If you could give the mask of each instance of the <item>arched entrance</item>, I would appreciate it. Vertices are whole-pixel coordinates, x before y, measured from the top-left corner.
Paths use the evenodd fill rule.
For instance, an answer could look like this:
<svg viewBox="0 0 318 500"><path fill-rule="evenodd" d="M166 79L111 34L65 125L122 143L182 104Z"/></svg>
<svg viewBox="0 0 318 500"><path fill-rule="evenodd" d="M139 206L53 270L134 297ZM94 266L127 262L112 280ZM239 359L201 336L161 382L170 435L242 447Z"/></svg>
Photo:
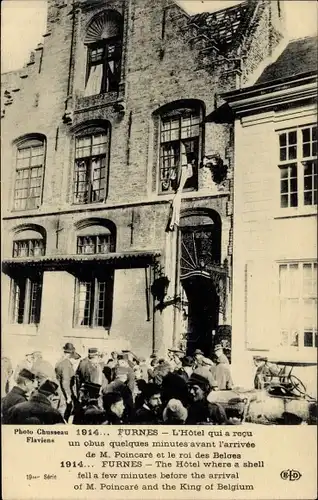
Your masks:
<svg viewBox="0 0 318 500"><path fill-rule="evenodd" d="M218 328L220 307L223 300L223 284L226 273L220 264L221 260L221 219L218 213L212 210L197 209L192 211L182 212L180 220L180 279L182 290L183 314L186 337L185 341L187 353L192 354L195 349L201 349L206 355L210 355L213 348L213 337L212 332Z"/></svg>

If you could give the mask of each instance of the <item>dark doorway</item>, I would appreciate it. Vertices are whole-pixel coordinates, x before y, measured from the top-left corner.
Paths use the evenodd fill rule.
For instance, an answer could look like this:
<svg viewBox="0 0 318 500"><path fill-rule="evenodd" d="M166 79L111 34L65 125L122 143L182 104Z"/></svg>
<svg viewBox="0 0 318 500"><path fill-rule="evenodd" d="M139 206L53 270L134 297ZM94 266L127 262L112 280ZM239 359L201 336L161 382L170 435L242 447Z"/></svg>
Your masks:
<svg viewBox="0 0 318 500"><path fill-rule="evenodd" d="M192 276L182 280L182 285L186 294L188 303L188 316L187 339L187 354L191 356L196 349L201 349L206 356L210 356L212 348L212 331L217 329L219 312L219 299L212 281L209 277L197 275L199 276Z"/></svg>

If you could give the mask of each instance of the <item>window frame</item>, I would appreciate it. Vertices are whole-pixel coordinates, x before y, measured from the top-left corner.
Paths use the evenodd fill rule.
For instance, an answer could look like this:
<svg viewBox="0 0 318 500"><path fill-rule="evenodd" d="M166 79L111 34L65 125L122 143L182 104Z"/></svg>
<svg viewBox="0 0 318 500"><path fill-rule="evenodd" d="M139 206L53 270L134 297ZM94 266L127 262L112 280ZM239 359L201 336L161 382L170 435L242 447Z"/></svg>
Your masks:
<svg viewBox="0 0 318 500"><path fill-rule="evenodd" d="M111 137L111 128L108 122L105 126L87 127L74 134L73 156L71 194L71 205L88 205L92 204L105 203L107 199L108 193L109 168ZM104 167L101 167L100 170L105 169L105 175L103 181L100 185L99 191L105 190L103 198L95 201L92 200L92 196L93 190L91 186L92 182L89 179L91 175L92 167L92 158L104 159ZM86 183L88 183L87 196L87 201L76 201L76 185L80 182L76 177L79 171L75 168L80 161L83 161L86 165ZM77 141L90 136L90 156L77 157ZM105 152L101 154L92 155L93 143L93 136L97 136L99 135L105 135ZM84 191L77 191L78 195L84 193ZM89 167L87 170L87 163L89 160Z"/></svg>
<svg viewBox="0 0 318 500"><path fill-rule="evenodd" d="M14 239L13 244L12 253L12 257L14 258L29 257L33 257L44 256L45 254L45 242L43 238L39 237L40 238L20 239ZM19 248L15 248L24 243L27 243L28 248L27 255L19 255ZM42 244L37 246L39 247L41 251L39 255L34 255L35 242L40 243ZM33 249L32 247L33 244Z"/></svg>
<svg viewBox="0 0 318 500"><path fill-rule="evenodd" d="M15 275L11 277L11 323L19 325L38 325L41 320L42 301L43 291L43 273L38 272L21 275ZM35 305L36 309L32 312L33 288L34 284L38 285L36 301ZM20 300L22 300L23 304L22 321L19 321ZM24 297L20 298L21 290L21 284ZM34 314L36 320L32 320ZM20 286L20 291L17 290ZM17 293L20 296L17 298Z"/></svg>
<svg viewBox="0 0 318 500"><path fill-rule="evenodd" d="M106 273L102 270L99 271L90 267L83 271L83 270L75 275L74 299L73 304L73 328L84 329L101 329L109 332L112 323L114 296L114 269L112 269ZM89 283L92 291L89 300L89 315L88 324L80 324L80 289L81 283ZM104 299L105 303L104 304L102 325L98 323L97 313L98 311L98 288L101 283L105 284ZM111 294L107 301L107 293ZM106 307L110 307L107 312Z"/></svg>
<svg viewBox="0 0 318 500"><path fill-rule="evenodd" d="M22 211L37 210L40 208L43 203L43 196L45 175L47 148L47 142L46 137L40 134L34 136L30 135L18 140L14 141L15 154L14 157L14 183L12 197L12 210L16 212ZM26 200L24 208L16 208L15 204L18 199L16 197L16 188L18 180L18 171L28 170L28 187L23 189L31 190L31 178L32 180L31 171L36 168L41 168L41 180L39 188L39 204L35 207L27 207L27 200L31 199L28 197L21 199ZM40 146L43 148L42 158L43 158L41 167L31 165L32 161L32 154L29 158L29 166L18 168L18 155L20 150L36 148Z"/></svg>
<svg viewBox="0 0 318 500"><path fill-rule="evenodd" d="M101 82L101 89L99 93L94 95L106 94L112 92L118 92L121 79L122 68L121 68L123 49L123 39L122 35L120 36L116 36L100 40L92 43L86 44L87 54L86 62L85 85L85 90L87 85L92 67L102 65L102 70L103 72ZM108 67L108 63L113 61L119 65L115 88L107 89L109 80L108 75L109 72ZM97 49L103 49L103 54L102 59L100 64L97 62L92 61L92 56L91 58L92 51ZM111 59L109 56L109 45L115 45L115 54L118 50L118 58Z"/></svg>
<svg viewBox="0 0 318 500"><path fill-rule="evenodd" d="M304 302L312 301L311 309L315 310L315 302L317 307L317 284L317 273L318 265L316 260L312 259L306 260L296 260L280 261L277 263L278 283L279 315L279 344L281 348L305 351L317 348L317 323L310 328L305 326L306 319L304 314L305 312ZM281 271L281 267L286 267L288 273L291 266L297 266L297 274L296 279L298 282L299 291L298 296L292 297L283 295L281 290L282 286ZM296 312L300 311L301 314L297 314L297 325L292 326L288 329L284 328L282 306L284 302L287 304L287 313L290 307L288 301L293 301L297 303ZM312 295L304 295L304 266L310 265L312 270L311 286L314 291ZM310 332L312 333L312 345L305 345L305 334ZM291 342L293 333L298 335L296 346ZM289 290L291 287L291 278L286 274ZM283 342L283 335L284 331L287 336L287 342Z"/></svg>
<svg viewBox="0 0 318 500"><path fill-rule="evenodd" d="M87 255L100 254L104 255L115 251L115 240L114 236L111 231L98 234L85 234L77 236L77 247L76 247L78 255ZM86 246L80 243L79 239L89 238L97 241L93 241L92 245L94 246L94 252L79 252L79 248L83 248ZM101 238L107 238L110 240L108 241L109 251L105 252L98 251L98 247L100 247L102 243L100 241Z"/></svg>
<svg viewBox="0 0 318 500"><path fill-rule="evenodd" d="M317 205L317 189L315 189L315 179L317 181L317 172L318 166L317 159L317 155L312 154L304 157L304 144L311 144L311 153L313 153L313 144L317 148L317 126L314 122L309 124L304 124L294 127L277 130L278 148L279 193L279 208L282 214L298 211L313 211ZM303 131L309 128L311 141L303 141ZM305 192L312 192L312 203L305 204ZM312 181L311 190L305 188L305 177L311 177ZM312 162L312 173L306 176L305 168ZM296 142L289 144L289 135L295 132ZM291 196L296 194L297 198L297 204L290 204ZM282 206L282 196L287 196L288 201L286 206ZM282 182L287 182L287 190L282 192ZM295 157L289 158L289 154L293 149L291 148L295 148ZM291 189L292 182L291 179L296 179L296 188ZM286 151L285 159L281 159L281 152L284 148ZM283 169L288 169L286 177L282 179L282 173ZM285 144L281 145L281 138L284 134L286 138ZM295 168L296 175L290 176L291 168ZM312 138L314 129L316 129L316 141ZM314 170L316 167L316 175Z"/></svg>
<svg viewBox="0 0 318 500"><path fill-rule="evenodd" d="M161 173L163 169L162 164L162 148L164 144L169 144L178 143L179 147L179 168L175 178L177 179L176 186L177 186L180 175L181 146L182 139L181 135L182 125L182 118L186 118L190 116L198 117L198 123L194 125L198 127L199 135L184 138L185 141L197 140L197 164L194 165L194 172L195 178L193 187L185 187L182 192L194 192L199 190L199 166L203 155L204 139L204 134L205 130L204 125L204 110L202 104L186 104L175 106L168 110L158 112L158 121L157 134L158 138L157 145L157 173L156 177L157 187L157 193L161 196L175 194L175 189L170 189L163 191L161 187ZM163 125L164 120L174 120L177 116L179 119L178 134L179 136L177 140L162 141Z"/></svg>

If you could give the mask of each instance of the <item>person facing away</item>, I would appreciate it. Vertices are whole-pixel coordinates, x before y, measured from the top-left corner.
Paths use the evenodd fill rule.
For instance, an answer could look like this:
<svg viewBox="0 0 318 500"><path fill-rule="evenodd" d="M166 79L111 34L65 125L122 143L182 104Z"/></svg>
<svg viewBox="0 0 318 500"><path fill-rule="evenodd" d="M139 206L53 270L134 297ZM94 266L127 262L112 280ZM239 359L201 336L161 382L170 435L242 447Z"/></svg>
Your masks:
<svg viewBox="0 0 318 500"><path fill-rule="evenodd" d="M103 366L100 361L100 354L97 348L93 347L88 349L88 356L82 360L80 362L77 369L76 374L78 385L78 391L83 383L88 382L98 384L103 387L107 386L108 383L104 373L103 372Z"/></svg>
<svg viewBox="0 0 318 500"><path fill-rule="evenodd" d="M218 389L219 390L229 390L233 388L233 381L232 379L230 365L228 360L224 353L221 345L215 345L215 353L216 365L214 371L214 373Z"/></svg>
<svg viewBox="0 0 318 500"><path fill-rule="evenodd" d="M18 404L12 407L8 412L8 423L11 424L20 425L27 424L31 419L35 419L42 425L64 424L65 423L63 418L59 411L53 408L52 403L58 394L58 384L53 381L47 380L39 386L37 390L32 393L29 400Z"/></svg>
<svg viewBox="0 0 318 500"><path fill-rule="evenodd" d="M60 386L61 395L60 400L59 410L64 417L67 422L69 418L76 400L75 373L74 367L71 358L76 355L76 349L72 343L66 343L63 348L63 355L61 359L56 363L55 368L56 378Z"/></svg>
<svg viewBox="0 0 318 500"><path fill-rule="evenodd" d="M34 374L28 370L24 368L19 373L16 380L16 384L2 400L1 405L3 423L7 423L8 413L11 407L28 400L28 396L31 394L35 387L36 382L36 378Z"/></svg>
<svg viewBox="0 0 318 500"><path fill-rule="evenodd" d="M186 422L188 415L188 411L183 405L181 401L177 399L172 399L168 401L168 402L163 412L163 423L167 425L182 425Z"/></svg>

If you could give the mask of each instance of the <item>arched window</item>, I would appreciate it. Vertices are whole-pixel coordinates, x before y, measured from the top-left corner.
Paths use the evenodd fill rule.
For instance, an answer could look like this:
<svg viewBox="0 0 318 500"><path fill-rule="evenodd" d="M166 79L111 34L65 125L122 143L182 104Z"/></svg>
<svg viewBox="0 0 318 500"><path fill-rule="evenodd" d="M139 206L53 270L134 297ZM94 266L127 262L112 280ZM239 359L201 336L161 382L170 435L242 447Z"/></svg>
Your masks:
<svg viewBox="0 0 318 500"><path fill-rule="evenodd" d="M181 101L164 106L158 113L160 118L159 142L160 144L159 173L159 192L166 193L175 192L182 183L181 189L186 189L193 190L198 188L198 166L201 156L203 136L203 107L201 103L197 101Z"/></svg>
<svg viewBox="0 0 318 500"><path fill-rule="evenodd" d="M91 126L83 129L76 134L75 143L75 159L74 170L73 193L73 203L95 203L105 201L106 195L110 141L110 124L103 126Z"/></svg>
<svg viewBox="0 0 318 500"><path fill-rule="evenodd" d="M74 320L75 326L80 327L100 328L109 329L111 325L113 302L113 290L114 272L113 268L105 266L104 264L97 261L84 261L76 274L76 282L74 306ZM115 224L108 220L98 219L88 219L77 224L77 254L83 255L96 254L103 254L115 251L116 241L116 228Z"/></svg>
<svg viewBox="0 0 318 500"><path fill-rule="evenodd" d="M30 226L26 226L16 231L13 242L13 257L37 257L45 255L45 231L37 228L37 226L32 225Z"/></svg>
<svg viewBox="0 0 318 500"><path fill-rule="evenodd" d="M116 239L115 228L114 224L109 221L96 223L86 224L82 228L78 230L77 243L77 254L81 254L85 255L90 254L106 254L115 251Z"/></svg>
<svg viewBox="0 0 318 500"><path fill-rule="evenodd" d="M25 210L37 208L41 205L42 199L42 189L44 173L45 157L45 146L46 144L45 137L41 135L35 135L26 137L21 140L15 142L16 150L16 173L14 195L14 209L19 210Z"/></svg>
<svg viewBox="0 0 318 500"><path fill-rule="evenodd" d="M87 28L84 42L87 47L87 66L86 77L85 96L95 95L108 92L117 91L120 81L121 58L122 50L122 19L119 13L115 11L108 10L94 17Z"/></svg>

